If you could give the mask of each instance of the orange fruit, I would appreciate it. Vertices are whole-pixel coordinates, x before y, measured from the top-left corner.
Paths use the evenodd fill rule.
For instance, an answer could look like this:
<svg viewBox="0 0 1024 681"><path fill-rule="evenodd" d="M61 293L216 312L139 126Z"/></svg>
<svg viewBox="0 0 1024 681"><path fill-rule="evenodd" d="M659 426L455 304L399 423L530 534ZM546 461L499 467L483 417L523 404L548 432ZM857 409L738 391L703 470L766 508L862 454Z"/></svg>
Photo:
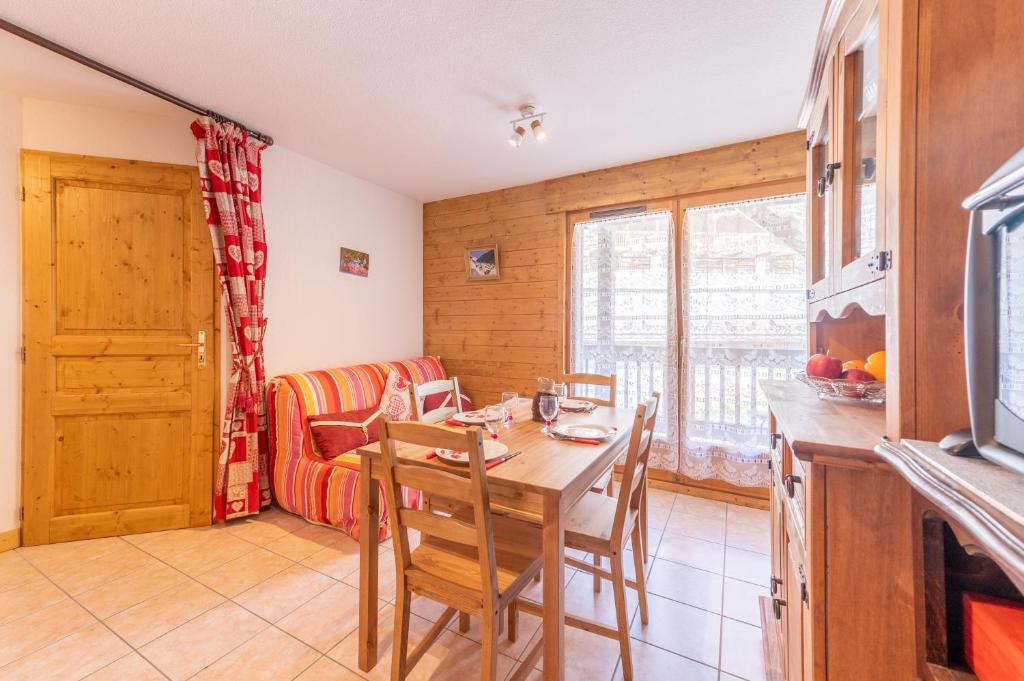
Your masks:
<svg viewBox="0 0 1024 681"><path fill-rule="evenodd" d="M879 351L869 355L863 368L869 373L873 375L878 381L884 382L886 379L886 355L885 351Z"/></svg>
<svg viewBox="0 0 1024 681"><path fill-rule="evenodd" d="M850 360L842 364L844 370L857 369L864 369L866 361L857 359L859 360Z"/></svg>

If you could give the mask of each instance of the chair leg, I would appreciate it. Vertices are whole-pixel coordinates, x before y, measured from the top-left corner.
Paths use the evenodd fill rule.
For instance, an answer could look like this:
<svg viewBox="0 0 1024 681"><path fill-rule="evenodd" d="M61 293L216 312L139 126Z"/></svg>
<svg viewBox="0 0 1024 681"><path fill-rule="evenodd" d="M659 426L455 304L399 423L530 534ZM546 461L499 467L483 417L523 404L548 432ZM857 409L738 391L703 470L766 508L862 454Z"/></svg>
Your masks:
<svg viewBox="0 0 1024 681"><path fill-rule="evenodd" d="M616 551L610 558L611 565L612 581L616 611L617 626L624 681L632 681L633 676L632 669L629 627L629 623L625 593L625 579L621 551Z"/></svg>
<svg viewBox="0 0 1024 681"><path fill-rule="evenodd" d="M394 630L392 646L392 658L391 681L404 681L408 672L407 665L408 653L411 594L403 588L399 588L397 592L394 616Z"/></svg>
<svg viewBox="0 0 1024 681"><path fill-rule="evenodd" d="M518 637L519 611L518 601L514 600L509 605L507 609L508 615L507 638L509 642L516 642Z"/></svg>
<svg viewBox="0 0 1024 681"><path fill-rule="evenodd" d="M642 539L639 526L634 528L631 537L635 571L636 572L635 579L639 602L639 610L641 622L645 627L648 623L648 603L646 589L645 565L642 556L640 552L642 548Z"/></svg>
<svg viewBox="0 0 1024 681"><path fill-rule="evenodd" d="M459 616L459 633L468 633L470 626L470 618L468 614L460 611Z"/></svg>
<svg viewBox="0 0 1024 681"><path fill-rule="evenodd" d="M494 612L484 612L483 617L482 656L481 661L481 681L498 681L497 663L499 636L498 623L500 619L500 613Z"/></svg>
<svg viewBox="0 0 1024 681"><path fill-rule="evenodd" d="M642 483L639 519L641 531L642 545L642 557L645 564L649 558L648 545L648 515L647 482L646 475Z"/></svg>
<svg viewBox="0 0 1024 681"><path fill-rule="evenodd" d="M593 589L595 593L600 593L602 578L595 572L593 576ZM593 558L593 563L599 570L602 566L602 560L600 555L596 552L592 554Z"/></svg>
<svg viewBox="0 0 1024 681"><path fill-rule="evenodd" d="M610 472L609 478L606 489L606 494L610 497L614 497L614 466Z"/></svg>

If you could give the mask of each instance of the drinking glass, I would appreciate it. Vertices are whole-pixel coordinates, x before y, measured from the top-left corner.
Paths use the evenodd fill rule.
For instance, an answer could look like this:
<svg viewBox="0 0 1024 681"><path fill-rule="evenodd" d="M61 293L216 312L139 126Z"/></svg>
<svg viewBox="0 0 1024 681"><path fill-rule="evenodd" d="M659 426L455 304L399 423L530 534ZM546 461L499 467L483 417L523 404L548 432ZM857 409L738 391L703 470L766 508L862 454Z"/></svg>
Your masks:
<svg viewBox="0 0 1024 681"><path fill-rule="evenodd" d="M553 383L553 389L558 398L559 405L560 404L567 399L567 384L563 383Z"/></svg>
<svg viewBox="0 0 1024 681"><path fill-rule="evenodd" d="M501 396L501 404L506 408L507 414L505 424L505 428L510 428L513 421L513 412L518 406L518 393L514 392L503 392Z"/></svg>
<svg viewBox="0 0 1024 681"><path fill-rule="evenodd" d="M492 439L497 440L499 431L506 419L506 411L504 407L500 405L491 405L484 408L484 422L486 427L490 434Z"/></svg>
<svg viewBox="0 0 1024 681"><path fill-rule="evenodd" d="M552 432L551 427L553 418L557 415L559 407L558 395L554 394L543 394L539 396L538 407L540 414L545 420L545 428L543 432L550 434Z"/></svg>

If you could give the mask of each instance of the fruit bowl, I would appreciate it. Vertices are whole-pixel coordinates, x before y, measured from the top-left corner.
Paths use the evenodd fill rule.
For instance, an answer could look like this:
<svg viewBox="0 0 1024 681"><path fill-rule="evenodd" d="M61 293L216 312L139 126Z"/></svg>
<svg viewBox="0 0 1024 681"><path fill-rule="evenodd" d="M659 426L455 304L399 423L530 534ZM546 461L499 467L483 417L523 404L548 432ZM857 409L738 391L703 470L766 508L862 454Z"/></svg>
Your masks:
<svg viewBox="0 0 1024 681"><path fill-rule="evenodd" d="M885 383L880 381L849 381L841 378L837 379L809 376L803 372L796 374L797 379L813 388L821 399L825 399L862 404L883 404L885 400Z"/></svg>

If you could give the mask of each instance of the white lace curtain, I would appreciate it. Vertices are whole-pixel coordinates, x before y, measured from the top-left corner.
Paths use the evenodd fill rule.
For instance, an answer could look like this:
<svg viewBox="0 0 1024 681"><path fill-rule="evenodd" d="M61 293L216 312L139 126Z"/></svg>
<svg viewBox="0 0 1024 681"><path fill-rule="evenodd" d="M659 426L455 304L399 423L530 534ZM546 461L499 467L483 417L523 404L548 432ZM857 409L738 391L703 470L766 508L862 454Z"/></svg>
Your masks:
<svg viewBox="0 0 1024 681"><path fill-rule="evenodd" d="M683 222L681 269L677 278L673 219L668 211L582 222L574 227L570 354L573 370L618 375L617 404L631 408L656 389L663 397L651 466L678 472L695 479L715 478L740 486L767 486L767 404L756 383L763 378L790 376L801 367L805 351L805 207L803 194L738 203L722 204L686 210ZM682 293L677 311L677 284Z"/></svg>

